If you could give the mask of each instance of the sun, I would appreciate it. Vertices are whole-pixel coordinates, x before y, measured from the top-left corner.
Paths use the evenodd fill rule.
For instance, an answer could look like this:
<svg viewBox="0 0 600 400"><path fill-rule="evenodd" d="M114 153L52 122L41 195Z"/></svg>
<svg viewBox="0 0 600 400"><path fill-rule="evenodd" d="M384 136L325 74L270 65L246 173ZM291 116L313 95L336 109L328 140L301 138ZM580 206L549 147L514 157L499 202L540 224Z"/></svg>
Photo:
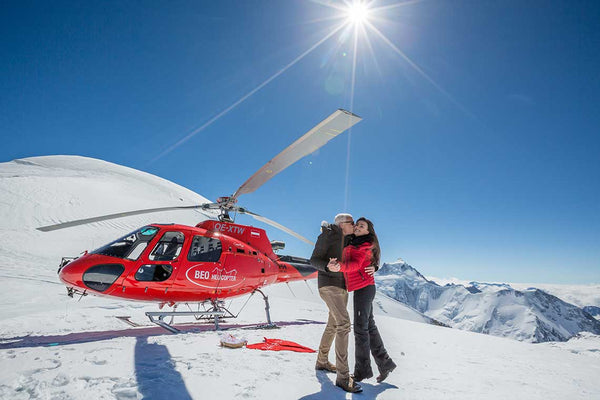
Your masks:
<svg viewBox="0 0 600 400"><path fill-rule="evenodd" d="M365 3L356 1L352 4L350 4L346 10L347 17L349 21L354 24L361 24L367 21L369 16L369 9Z"/></svg>

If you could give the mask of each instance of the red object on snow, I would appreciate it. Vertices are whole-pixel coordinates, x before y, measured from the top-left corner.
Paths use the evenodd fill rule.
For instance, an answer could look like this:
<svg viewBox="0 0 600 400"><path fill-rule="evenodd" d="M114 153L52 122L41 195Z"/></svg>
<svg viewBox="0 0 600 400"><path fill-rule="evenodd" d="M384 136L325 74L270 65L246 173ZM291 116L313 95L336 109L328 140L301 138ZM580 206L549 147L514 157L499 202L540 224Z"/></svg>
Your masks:
<svg viewBox="0 0 600 400"><path fill-rule="evenodd" d="M260 343L246 345L246 348L251 349L265 350L280 351L291 351L308 353L312 353L317 352L310 348L306 347L294 342L280 339L272 339L264 338L264 342Z"/></svg>

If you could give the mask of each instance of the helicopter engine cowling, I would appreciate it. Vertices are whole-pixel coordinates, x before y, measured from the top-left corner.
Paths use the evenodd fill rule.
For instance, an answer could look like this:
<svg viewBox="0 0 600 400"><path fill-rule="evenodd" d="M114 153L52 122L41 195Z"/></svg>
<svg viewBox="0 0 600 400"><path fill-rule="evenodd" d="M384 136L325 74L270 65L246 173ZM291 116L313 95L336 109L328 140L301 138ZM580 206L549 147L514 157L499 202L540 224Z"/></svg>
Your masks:
<svg viewBox="0 0 600 400"><path fill-rule="evenodd" d="M268 238L265 230L251 226L219 221L209 220L205 220L195 226L211 232L217 232L237 239L245 243L250 245L275 262L278 258L274 252L271 243Z"/></svg>

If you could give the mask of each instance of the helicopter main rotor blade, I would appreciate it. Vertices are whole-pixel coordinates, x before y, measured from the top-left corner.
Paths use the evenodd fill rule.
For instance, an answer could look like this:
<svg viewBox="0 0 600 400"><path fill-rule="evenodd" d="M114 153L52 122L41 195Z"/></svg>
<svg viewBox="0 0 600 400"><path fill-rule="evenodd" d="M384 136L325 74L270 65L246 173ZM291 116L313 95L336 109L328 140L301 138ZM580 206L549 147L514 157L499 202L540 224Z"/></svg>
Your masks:
<svg viewBox="0 0 600 400"><path fill-rule="evenodd" d="M38 230L44 232L52 231L77 226L97 222L118 218L136 215L165 211L183 209L198 209L196 208L206 209L215 208L210 202L205 204L186 206L175 206L155 208L130 211L82 219L36 228Z"/></svg>
<svg viewBox="0 0 600 400"><path fill-rule="evenodd" d="M303 157L314 152L335 137L359 122L362 118L348 111L339 109L333 113L284 150L260 169L243 184L238 189L232 196L233 203L240 195L250 193L254 191L267 181L283 170Z"/></svg>
<svg viewBox="0 0 600 400"><path fill-rule="evenodd" d="M312 242L299 234L284 226L274 221L262 216L242 208L237 209L238 212L247 214L251 216L255 219L262 222L272 226L285 232L297 238L298 239L303 241L310 245L314 246L314 242Z"/></svg>

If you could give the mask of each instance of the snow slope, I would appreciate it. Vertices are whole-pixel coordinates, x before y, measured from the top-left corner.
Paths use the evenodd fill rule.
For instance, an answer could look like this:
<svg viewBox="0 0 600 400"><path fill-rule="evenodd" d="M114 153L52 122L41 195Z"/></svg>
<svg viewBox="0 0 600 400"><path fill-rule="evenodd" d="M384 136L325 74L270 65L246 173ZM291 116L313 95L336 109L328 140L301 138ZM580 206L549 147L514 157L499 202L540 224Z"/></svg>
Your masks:
<svg viewBox="0 0 600 400"><path fill-rule="evenodd" d="M156 177L105 162L77 157L41 157L0 164L0 278L4 285L0 299L0 399L235 399L271 398L286 399L345 399L351 397L334 386L334 376L314 371L315 355L289 352L264 352L246 349L227 349L219 346L219 334L210 327L182 326L183 334L173 335L148 323L142 313L156 309L156 305L89 296L80 300L67 298L65 288L57 281L56 270L60 257L98 246L149 222L177 222L194 224L205 217L194 211L134 217L42 234L33 228L39 225L131 209L176 204L195 204L205 199L185 189ZM509 397L536 399L581 399L600 398L597 377L600 373L600 337L593 335L582 335L563 343L530 344L422 323L423 317L390 298L377 296L376 320L389 352L399 367L382 385L371 379L364 382L364 392L356 398L403 399L502 399ZM254 343L261 341L263 336L291 340L316 349L328 314L326 308L318 296L315 281L267 287L273 321L279 321L281 329L269 331L233 329L228 332ZM233 299L229 304L233 311L243 310L235 324L251 324L264 322L264 302L258 297ZM132 328L113 317L125 314L146 327ZM350 358L352 367L353 346L351 341Z"/></svg>

